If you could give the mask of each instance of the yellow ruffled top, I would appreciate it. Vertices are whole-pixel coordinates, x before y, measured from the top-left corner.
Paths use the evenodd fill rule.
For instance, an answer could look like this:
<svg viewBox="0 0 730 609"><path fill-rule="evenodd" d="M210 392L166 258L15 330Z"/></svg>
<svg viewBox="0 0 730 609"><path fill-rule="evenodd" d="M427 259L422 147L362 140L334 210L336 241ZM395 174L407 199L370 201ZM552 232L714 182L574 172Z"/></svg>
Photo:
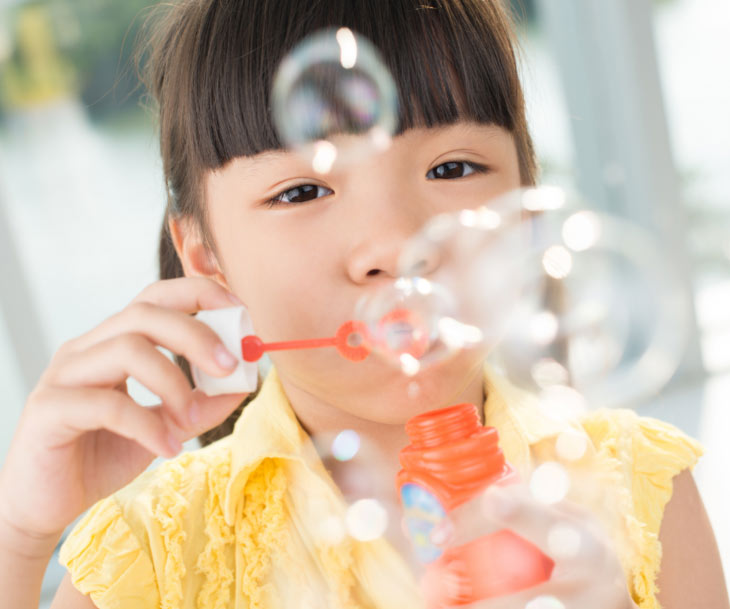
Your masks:
<svg viewBox="0 0 730 609"><path fill-rule="evenodd" d="M322 523L343 522L346 505L306 433L301 428L272 368L258 396L245 409L232 434L204 448L182 454L143 474L119 491L93 505L68 536L60 550L60 563L69 570L74 585L101 609L224 609L335 608L420 609L423 605L418 588L404 560L384 539L362 542L345 535L333 535ZM580 422L553 419L541 410L535 400L486 371L485 423L497 428L506 458L524 477L543 460L561 460L580 484L574 484L571 499L588 505L612 531L633 597L642 609L658 609L655 580L662 557L658 534L664 507L671 496L673 476L695 464L702 448L674 427L627 410L597 411ZM555 444L563 434L584 440L585 454L565 460ZM603 514L598 506L612 506L612 512Z"/></svg>

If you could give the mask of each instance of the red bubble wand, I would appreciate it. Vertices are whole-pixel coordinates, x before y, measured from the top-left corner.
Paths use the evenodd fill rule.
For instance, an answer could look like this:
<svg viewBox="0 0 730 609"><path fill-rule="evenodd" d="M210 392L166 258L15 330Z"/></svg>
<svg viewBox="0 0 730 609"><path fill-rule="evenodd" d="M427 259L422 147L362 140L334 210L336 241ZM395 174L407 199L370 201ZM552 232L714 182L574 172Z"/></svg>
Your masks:
<svg viewBox="0 0 730 609"><path fill-rule="evenodd" d="M311 349L327 347L335 347L341 356L356 363L364 360L371 354L373 344L379 344L383 350L389 349L387 340L388 328L398 326L410 329L412 339L406 348L401 348L398 353L407 353L417 358L423 355L428 349L429 337L421 318L416 312L406 309L394 309L380 319L377 326L375 342L366 325L363 321L351 320L341 325L334 337L264 343L258 336L250 335L241 338L241 353L245 362L257 362L265 352L276 351Z"/></svg>

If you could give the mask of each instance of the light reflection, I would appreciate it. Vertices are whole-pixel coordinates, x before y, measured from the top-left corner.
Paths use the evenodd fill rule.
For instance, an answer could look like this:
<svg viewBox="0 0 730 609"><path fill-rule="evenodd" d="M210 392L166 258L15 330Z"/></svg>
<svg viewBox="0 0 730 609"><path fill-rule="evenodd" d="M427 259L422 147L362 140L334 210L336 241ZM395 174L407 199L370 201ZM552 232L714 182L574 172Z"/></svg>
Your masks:
<svg viewBox="0 0 730 609"><path fill-rule="evenodd" d="M357 61L358 48L356 39L352 31L348 28L343 27L338 30L336 34L336 39L340 47L340 62L343 68L350 69L354 67Z"/></svg>
<svg viewBox="0 0 730 609"><path fill-rule="evenodd" d="M388 523L388 515L386 509L382 506L380 502L374 499L367 498L358 500L349 507L346 514L345 522L348 533L354 538L360 541L372 541L379 538L385 533Z"/></svg>
<svg viewBox="0 0 730 609"><path fill-rule="evenodd" d="M560 464L556 462L546 462L537 467L531 476L529 486L533 497L539 502L548 505L560 502L565 498L570 488L570 478L565 468Z"/></svg>
<svg viewBox="0 0 730 609"><path fill-rule="evenodd" d="M586 250L594 246L598 241L601 235L601 224L599 218L595 213L589 211L577 212L571 216L564 222L562 230L562 236L565 243L569 248L576 252Z"/></svg>

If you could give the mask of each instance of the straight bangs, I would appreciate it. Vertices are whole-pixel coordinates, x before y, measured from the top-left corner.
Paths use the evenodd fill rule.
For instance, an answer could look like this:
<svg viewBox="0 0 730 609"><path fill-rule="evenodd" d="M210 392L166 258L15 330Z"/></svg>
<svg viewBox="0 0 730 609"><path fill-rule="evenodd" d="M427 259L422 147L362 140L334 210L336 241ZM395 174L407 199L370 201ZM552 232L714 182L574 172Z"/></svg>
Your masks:
<svg viewBox="0 0 730 609"><path fill-rule="evenodd" d="M462 120L497 125L514 132L521 119L524 104L517 71L509 18L498 0L234 0L215 2L186 0L183 10L169 4L166 10L179 11L179 18L172 18L157 45L149 85L159 103L161 129L170 135L170 159L184 159L198 167L215 170L234 158L284 148L272 121L270 93L279 62L304 38L324 28L346 27L372 41L396 81L399 105L398 134L410 128L446 125ZM166 174L175 175L174 167L166 167Z"/></svg>

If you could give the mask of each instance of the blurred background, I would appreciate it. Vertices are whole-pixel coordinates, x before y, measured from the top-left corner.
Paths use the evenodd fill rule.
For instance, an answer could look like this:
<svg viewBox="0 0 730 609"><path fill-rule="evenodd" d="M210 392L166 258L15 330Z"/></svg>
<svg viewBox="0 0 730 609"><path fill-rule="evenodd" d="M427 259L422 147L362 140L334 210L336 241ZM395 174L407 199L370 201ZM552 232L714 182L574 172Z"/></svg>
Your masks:
<svg viewBox="0 0 730 609"><path fill-rule="evenodd" d="M717 535L726 568L730 562L730 493L724 470L730 462L730 444L724 438L730 427L730 106L730 80L725 75L730 54L730 3L724 0L515 0L512 7L519 23L530 124L543 170L542 182L577 188L596 209L619 214L652 230L684 277L687 298L694 304L692 340L681 369L663 393L640 407L639 412L669 421L702 441L708 450L695 473ZM2 286L0 301L0 386L5 394L0 414L0 458L4 459L27 394L61 342L85 332L119 309L156 277L157 236L164 207L164 191L153 117L144 110L133 57L135 38L151 0L0 0L0 258ZM41 607L47 607L63 572L54 559L48 567ZM144 403L155 398L136 385L133 392Z"/></svg>

